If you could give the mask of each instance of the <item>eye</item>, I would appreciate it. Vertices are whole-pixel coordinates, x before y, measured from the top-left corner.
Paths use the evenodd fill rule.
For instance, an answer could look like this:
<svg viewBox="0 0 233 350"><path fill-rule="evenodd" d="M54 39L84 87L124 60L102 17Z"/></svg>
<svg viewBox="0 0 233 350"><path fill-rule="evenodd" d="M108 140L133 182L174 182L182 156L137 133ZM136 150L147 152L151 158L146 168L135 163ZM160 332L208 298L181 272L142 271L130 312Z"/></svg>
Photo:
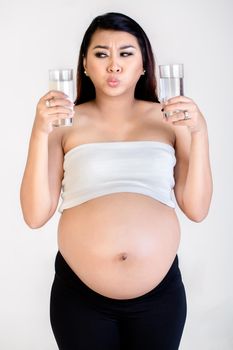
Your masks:
<svg viewBox="0 0 233 350"><path fill-rule="evenodd" d="M95 56L99 58L103 58L107 57L107 54L103 52L97 52L96 51Z"/></svg>
<svg viewBox="0 0 233 350"><path fill-rule="evenodd" d="M121 55L123 57L127 57L133 55L133 53L131 52L121 52L120 56Z"/></svg>

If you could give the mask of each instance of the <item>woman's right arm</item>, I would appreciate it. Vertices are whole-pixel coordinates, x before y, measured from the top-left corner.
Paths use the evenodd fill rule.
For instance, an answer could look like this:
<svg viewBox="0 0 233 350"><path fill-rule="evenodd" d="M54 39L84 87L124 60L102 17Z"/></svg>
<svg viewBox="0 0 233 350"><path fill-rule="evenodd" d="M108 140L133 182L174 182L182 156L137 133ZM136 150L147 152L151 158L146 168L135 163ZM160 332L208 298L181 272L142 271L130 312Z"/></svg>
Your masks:
<svg viewBox="0 0 233 350"><path fill-rule="evenodd" d="M53 129L52 123L58 119L70 117L73 115L73 106L72 102L68 100L66 95L61 92L56 91L52 91L41 98L37 106L36 115L32 130L29 146L28 155L20 191L20 195L21 205L25 222L32 228L38 228L42 226L49 220L56 210L60 195L61 185L63 174L63 152L61 140L62 131L57 128ZM46 107L46 100L50 100L50 107Z"/></svg>

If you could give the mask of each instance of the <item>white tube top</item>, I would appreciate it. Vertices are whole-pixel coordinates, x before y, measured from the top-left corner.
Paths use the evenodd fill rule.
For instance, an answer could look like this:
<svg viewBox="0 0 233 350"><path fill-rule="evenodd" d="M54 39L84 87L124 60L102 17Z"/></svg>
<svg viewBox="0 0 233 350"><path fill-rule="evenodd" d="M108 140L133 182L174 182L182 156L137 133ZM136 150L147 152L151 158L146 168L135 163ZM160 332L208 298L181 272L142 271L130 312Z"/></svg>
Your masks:
<svg viewBox="0 0 233 350"><path fill-rule="evenodd" d="M94 198L113 193L122 192L133 192L149 196L156 200L173 208L176 207L172 198L172 190L175 184L173 172L176 161L174 148L169 144L157 141L115 141L111 142L96 142L78 145L66 153L64 157L64 176L62 182L62 192L61 194L62 202L58 209L61 214L64 209L71 208Z"/></svg>

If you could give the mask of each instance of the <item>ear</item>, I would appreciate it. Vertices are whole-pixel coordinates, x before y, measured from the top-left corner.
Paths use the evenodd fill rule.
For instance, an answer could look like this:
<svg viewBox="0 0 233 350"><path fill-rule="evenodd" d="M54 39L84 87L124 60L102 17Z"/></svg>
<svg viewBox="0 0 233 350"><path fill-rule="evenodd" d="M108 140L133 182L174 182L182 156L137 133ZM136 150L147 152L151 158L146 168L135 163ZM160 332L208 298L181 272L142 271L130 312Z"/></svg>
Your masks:
<svg viewBox="0 0 233 350"><path fill-rule="evenodd" d="M83 60L83 65L85 71L87 69L86 62L86 57L84 57Z"/></svg>

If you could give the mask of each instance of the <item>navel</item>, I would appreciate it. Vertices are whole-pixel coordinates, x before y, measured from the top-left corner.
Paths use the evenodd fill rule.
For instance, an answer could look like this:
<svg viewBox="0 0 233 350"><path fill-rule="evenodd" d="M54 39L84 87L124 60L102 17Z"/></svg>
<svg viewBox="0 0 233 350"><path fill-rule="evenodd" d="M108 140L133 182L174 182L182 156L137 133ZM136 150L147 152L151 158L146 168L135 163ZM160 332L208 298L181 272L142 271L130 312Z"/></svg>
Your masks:
<svg viewBox="0 0 233 350"><path fill-rule="evenodd" d="M126 260L128 256L127 257L127 253L122 253L120 259L124 261L125 260Z"/></svg>

